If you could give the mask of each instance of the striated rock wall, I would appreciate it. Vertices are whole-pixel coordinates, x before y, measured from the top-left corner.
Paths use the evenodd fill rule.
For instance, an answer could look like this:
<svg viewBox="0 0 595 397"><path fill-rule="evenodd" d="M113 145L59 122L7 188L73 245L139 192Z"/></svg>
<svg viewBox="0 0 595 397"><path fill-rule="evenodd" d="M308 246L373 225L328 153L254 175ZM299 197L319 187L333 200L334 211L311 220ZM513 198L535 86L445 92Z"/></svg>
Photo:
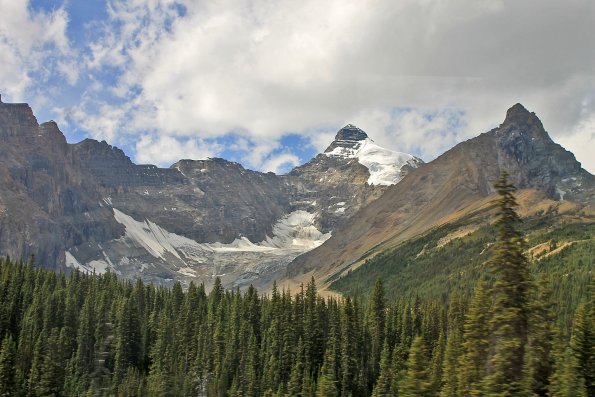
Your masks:
<svg viewBox="0 0 595 397"><path fill-rule="evenodd" d="M53 266L64 260L64 248L86 242L114 238L122 233L122 227L114 221L110 211L99 204L100 196L92 176L85 172L67 144L65 138L54 122L38 124L30 107L25 104L0 104L0 183L0 207L4 209L0 213L0 253L17 258L26 258L33 254L37 255L38 261Z"/></svg>

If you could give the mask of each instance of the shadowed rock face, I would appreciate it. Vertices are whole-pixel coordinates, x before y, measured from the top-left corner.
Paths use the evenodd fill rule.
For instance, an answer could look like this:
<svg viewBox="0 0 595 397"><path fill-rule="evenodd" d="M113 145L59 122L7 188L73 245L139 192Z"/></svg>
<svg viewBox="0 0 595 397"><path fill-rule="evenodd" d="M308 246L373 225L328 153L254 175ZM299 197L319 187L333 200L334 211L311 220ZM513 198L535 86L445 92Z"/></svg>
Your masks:
<svg viewBox="0 0 595 397"><path fill-rule="evenodd" d="M149 281L170 283L177 279L203 281L208 285L213 274L223 274L226 285L239 285L259 279L268 280L296 256L317 244L346 219L382 194L388 187L368 185L369 170L354 158L343 158L320 155L285 176L246 170L239 164L216 158L205 160L182 160L165 169L149 165L135 165L121 150L106 143L88 139L76 144L68 144L54 121L39 125L27 104L0 104L0 254L20 258L35 253L39 262L49 266L65 263L91 270L110 268L126 277L141 277ZM340 131L331 146L358 144L368 136L356 127L348 126ZM250 246L261 241L264 246Z"/></svg>
<svg viewBox="0 0 595 397"><path fill-rule="evenodd" d="M35 253L38 261L52 266L64 258L64 248L90 241L116 238L122 231L122 227L114 221L110 210L99 206L100 195L90 174L84 170L54 122L39 124L27 104L0 104L0 254L26 259Z"/></svg>
<svg viewBox="0 0 595 397"><path fill-rule="evenodd" d="M336 135L334 140L325 151L325 153L332 152L335 148L339 147L348 148L354 148L358 142L364 140L369 139L368 135L362 130L352 124L348 124L348 125L339 130Z"/></svg>
<svg viewBox="0 0 595 397"><path fill-rule="evenodd" d="M560 190L568 190L567 198L582 199L584 195L579 186L565 179L574 177L589 178L590 174L581 171L581 164L577 161L572 153L552 141L541 122L534 113L530 113L521 104L517 104L508 110L505 121L499 128L491 132L501 154L499 158L499 164L502 169L510 169L517 177L517 184L521 187L533 187L543 190L552 198L560 198Z"/></svg>

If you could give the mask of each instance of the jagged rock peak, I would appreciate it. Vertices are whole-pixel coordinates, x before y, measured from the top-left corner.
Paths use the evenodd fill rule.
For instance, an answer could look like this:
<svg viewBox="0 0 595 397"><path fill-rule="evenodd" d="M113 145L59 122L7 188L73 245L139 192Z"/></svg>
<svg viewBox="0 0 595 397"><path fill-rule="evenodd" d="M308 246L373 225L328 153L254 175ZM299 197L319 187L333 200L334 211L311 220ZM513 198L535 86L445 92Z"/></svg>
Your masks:
<svg viewBox="0 0 595 397"><path fill-rule="evenodd" d="M340 130L338 132L335 137L335 141L343 140L346 141L359 141L367 139L368 135L364 131L352 124L348 124Z"/></svg>
<svg viewBox="0 0 595 397"><path fill-rule="evenodd" d="M541 123L537 117L534 112L529 112L521 103L517 103L507 110L506 117L503 124L520 123L527 123L531 124L536 121Z"/></svg>
<svg viewBox="0 0 595 397"><path fill-rule="evenodd" d="M329 153L334 151L338 147L356 149L361 146L363 141L370 140L368 136L364 131L357 127L351 124L348 124L337 132L335 138L327 148L324 153Z"/></svg>

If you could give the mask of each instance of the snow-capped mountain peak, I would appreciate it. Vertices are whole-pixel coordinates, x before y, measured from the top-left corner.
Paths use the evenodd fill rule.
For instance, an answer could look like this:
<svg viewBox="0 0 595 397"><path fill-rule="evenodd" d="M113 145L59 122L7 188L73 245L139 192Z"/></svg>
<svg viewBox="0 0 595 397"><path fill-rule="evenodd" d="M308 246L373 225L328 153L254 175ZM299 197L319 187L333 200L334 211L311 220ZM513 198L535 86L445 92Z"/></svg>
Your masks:
<svg viewBox="0 0 595 397"><path fill-rule="evenodd" d="M402 170L404 166L415 168L422 164L422 160L409 154L395 151L379 146L361 129L349 123L339 131L334 140L324 152L326 156L350 159L354 158L368 169L370 176L367 182L371 185L391 185L395 184L401 180L403 176Z"/></svg>

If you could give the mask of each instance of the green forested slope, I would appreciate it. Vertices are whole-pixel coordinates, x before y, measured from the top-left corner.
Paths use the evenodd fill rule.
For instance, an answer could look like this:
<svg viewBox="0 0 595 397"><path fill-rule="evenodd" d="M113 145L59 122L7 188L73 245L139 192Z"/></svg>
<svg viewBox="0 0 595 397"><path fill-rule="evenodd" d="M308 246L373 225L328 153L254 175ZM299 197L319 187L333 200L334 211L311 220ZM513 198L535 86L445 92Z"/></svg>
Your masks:
<svg viewBox="0 0 595 397"><path fill-rule="evenodd" d="M364 265L331 283L331 289L352 296L365 296L369 294L378 278L383 280L389 298L393 299L415 295L430 299L437 299L445 302L453 291L468 297L481 275L488 275L487 263L493 254L493 244L497 238L495 226L487 224L467 235L449 240L447 236L468 228L475 223L462 221L437 228L424 235L408 241L367 261ZM588 283L595 270L595 223L560 223L554 213L524 219L519 228L525 234L525 248L530 261L530 269L535 279L543 275L551 285L553 301L558 303L559 309L564 312L566 319L577 306L579 300L585 296Z"/></svg>
<svg viewBox="0 0 595 397"><path fill-rule="evenodd" d="M474 349L489 341L489 329L480 330L491 319L488 287L478 288L471 303L454 296L446 306L437 301L418 298L388 300L381 283L377 282L369 299L362 303L348 299L324 299L317 295L314 282L295 294L275 290L270 296L259 296L253 288L244 293L223 290L219 285L208 295L202 287L193 286L183 292L178 283L173 289L158 288L138 282L119 281L114 274L94 276L74 272L70 277L0 259L0 395L5 396L205 396L458 396L464 390L480 385L487 375L474 370L473 353L479 361L489 359L488 352ZM567 332L555 326L555 315L539 298L549 291L537 286L529 293L531 317L527 352L539 352L546 360L546 368L531 363L523 380L557 391L551 396L586 396L586 380L594 358L595 312L585 299L574 317L574 326Z"/></svg>

